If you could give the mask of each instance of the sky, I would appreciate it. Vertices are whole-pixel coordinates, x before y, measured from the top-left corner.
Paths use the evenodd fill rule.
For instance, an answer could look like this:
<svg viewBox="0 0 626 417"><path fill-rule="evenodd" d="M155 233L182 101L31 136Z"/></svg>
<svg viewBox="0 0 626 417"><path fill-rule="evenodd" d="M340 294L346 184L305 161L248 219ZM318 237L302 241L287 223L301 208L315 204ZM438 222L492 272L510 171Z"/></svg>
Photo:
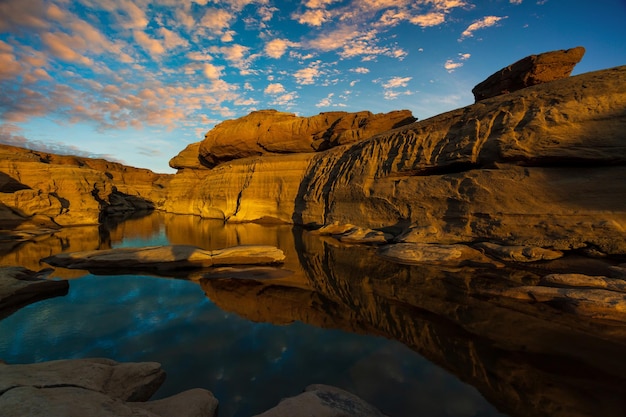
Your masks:
<svg viewBox="0 0 626 417"><path fill-rule="evenodd" d="M626 64L626 0L197 0L0 0L0 143L57 153L103 158L159 172L173 172L167 162L190 143L201 141L207 131L221 121L241 117L255 110L274 109L308 117L326 111L369 111L376 113L408 109L420 120L473 103L472 87L500 69L528 55L584 45L587 52L572 75Z"/></svg>

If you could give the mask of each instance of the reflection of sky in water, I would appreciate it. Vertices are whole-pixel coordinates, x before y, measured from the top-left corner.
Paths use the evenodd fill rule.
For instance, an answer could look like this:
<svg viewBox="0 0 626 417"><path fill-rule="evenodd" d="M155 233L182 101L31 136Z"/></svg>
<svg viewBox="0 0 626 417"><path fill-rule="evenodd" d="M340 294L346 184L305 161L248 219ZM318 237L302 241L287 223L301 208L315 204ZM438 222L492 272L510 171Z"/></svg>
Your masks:
<svg viewBox="0 0 626 417"><path fill-rule="evenodd" d="M88 276L71 281L69 295L35 303L0 321L0 359L10 363L25 363L65 358L106 357L122 361L155 361L161 363L169 376L156 397L166 396L188 389L199 387L211 390L220 401L219 417L253 415L274 406L281 398L298 394L309 384L320 383L335 385L355 393L393 416L494 416L499 415L476 390L399 343L385 339L317 328L297 322L286 327L252 322L218 309L205 295L198 285L190 281L129 275L117 276ZM122 246L139 246L168 243L165 235L160 233L153 239L134 238L123 242Z"/></svg>

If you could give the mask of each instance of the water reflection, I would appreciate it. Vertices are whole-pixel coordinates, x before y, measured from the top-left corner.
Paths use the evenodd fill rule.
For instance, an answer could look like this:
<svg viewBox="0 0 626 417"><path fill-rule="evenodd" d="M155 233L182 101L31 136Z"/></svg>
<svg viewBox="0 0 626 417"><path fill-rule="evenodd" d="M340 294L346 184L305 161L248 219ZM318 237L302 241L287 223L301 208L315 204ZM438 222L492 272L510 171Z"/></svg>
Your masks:
<svg viewBox="0 0 626 417"><path fill-rule="evenodd" d="M12 341L0 341L0 358L29 361L71 356L107 356L122 360L153 360L163 363L169 375L160 396L199 386L211 389L220 400L220 416L245 416L270 407L281 397L297 394L307 383L327 383L346 388L394 416L444 416L499 415L497 409L511 416L626 416L626 362L623 358L626 330L622 326L581 321L551 309L484 299L480 294L496 286L535 283L539 277L533 272L509 269L495 271L472 268L443 268L399 265L377 258L371 248L344 245L286 225L228 224L188 216L154 215L130 220L106 230L74 228L38 241L25 243L0 256L1 264L37 265L38 258L64 251L163 243L195 245L209 250L240 244L269 244L281 248L287 255L286 273L275 278L244 272L196 275L200 288L193 282L132 276L104 277L91 276L72 282L67 300L49 300L29 307L0 323L0 331L15 331Z"/></svg>

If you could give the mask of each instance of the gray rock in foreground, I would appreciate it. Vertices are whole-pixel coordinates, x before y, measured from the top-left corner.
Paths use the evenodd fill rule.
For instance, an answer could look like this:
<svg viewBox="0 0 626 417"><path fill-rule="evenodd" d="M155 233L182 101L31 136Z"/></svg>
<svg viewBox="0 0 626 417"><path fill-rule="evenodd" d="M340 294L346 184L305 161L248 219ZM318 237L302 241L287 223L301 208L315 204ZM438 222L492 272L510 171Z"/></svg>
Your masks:
<svg viewBox="0 0 626 417"><path fill-rule="evenodd" d="M338 388L326 385L317 384L308 386L302 394L282 400L277 406L255 417L307 417L311 416L320 417L386 417L383 413L357 396Z"/></svg>
<svg viewBox="0 0 626 417"><path fill-rule="evenodd" d="M212 417L216 415L217 401L209 391L200 389L190 390L168 398L151 402L136 402L148 400L160 386L165 378L165 373L158 363L120 363L107 359L77 359L53 361L43 363L19 365L0 364L0 409L3 417L132 417L144 416L149 417Z"/></svg>

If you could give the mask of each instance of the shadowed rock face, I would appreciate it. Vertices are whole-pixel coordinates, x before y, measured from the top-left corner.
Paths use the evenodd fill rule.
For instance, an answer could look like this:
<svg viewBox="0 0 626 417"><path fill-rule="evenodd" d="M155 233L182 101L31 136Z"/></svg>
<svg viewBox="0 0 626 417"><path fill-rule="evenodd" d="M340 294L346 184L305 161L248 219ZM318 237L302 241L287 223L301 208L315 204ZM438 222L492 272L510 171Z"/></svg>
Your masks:
<svg viewBox="0 0 626 417"><path fill-rule="evenodd" d="M411 123L416 120L408 110L396 111L385 114L374 114L366 111L354 113L338 112L329 112L310 117L300 117L290 113L279 112L274 110L263 110L253 112L239 119L222 122L206 134L199 148L199 158L201 163L208 167L213 167L223 162L257 155L313 152L366 139L374 135ZM186 166L177 161L184 158L180 156L173 159L172 166L176 168Z"/></svg>
<svg viewBox="0 0 626 417"><path fill-rule="evenodd" d="M566 50L553 51L527 57L498 71L474 87L472 91L476 102L492 97L513 92L527 87L568 77L577 63L581 60L585 52L584 47L577 47Z"/></svg>
<svg viewBox="0 0 626 417"><path fill-rule="evenodd" d="M28 304L48 298L67 294L69 286L68 281L56 281L44 279L47 271L35 272L22 267L0 267L0 319L2 319Z"/></svg>

